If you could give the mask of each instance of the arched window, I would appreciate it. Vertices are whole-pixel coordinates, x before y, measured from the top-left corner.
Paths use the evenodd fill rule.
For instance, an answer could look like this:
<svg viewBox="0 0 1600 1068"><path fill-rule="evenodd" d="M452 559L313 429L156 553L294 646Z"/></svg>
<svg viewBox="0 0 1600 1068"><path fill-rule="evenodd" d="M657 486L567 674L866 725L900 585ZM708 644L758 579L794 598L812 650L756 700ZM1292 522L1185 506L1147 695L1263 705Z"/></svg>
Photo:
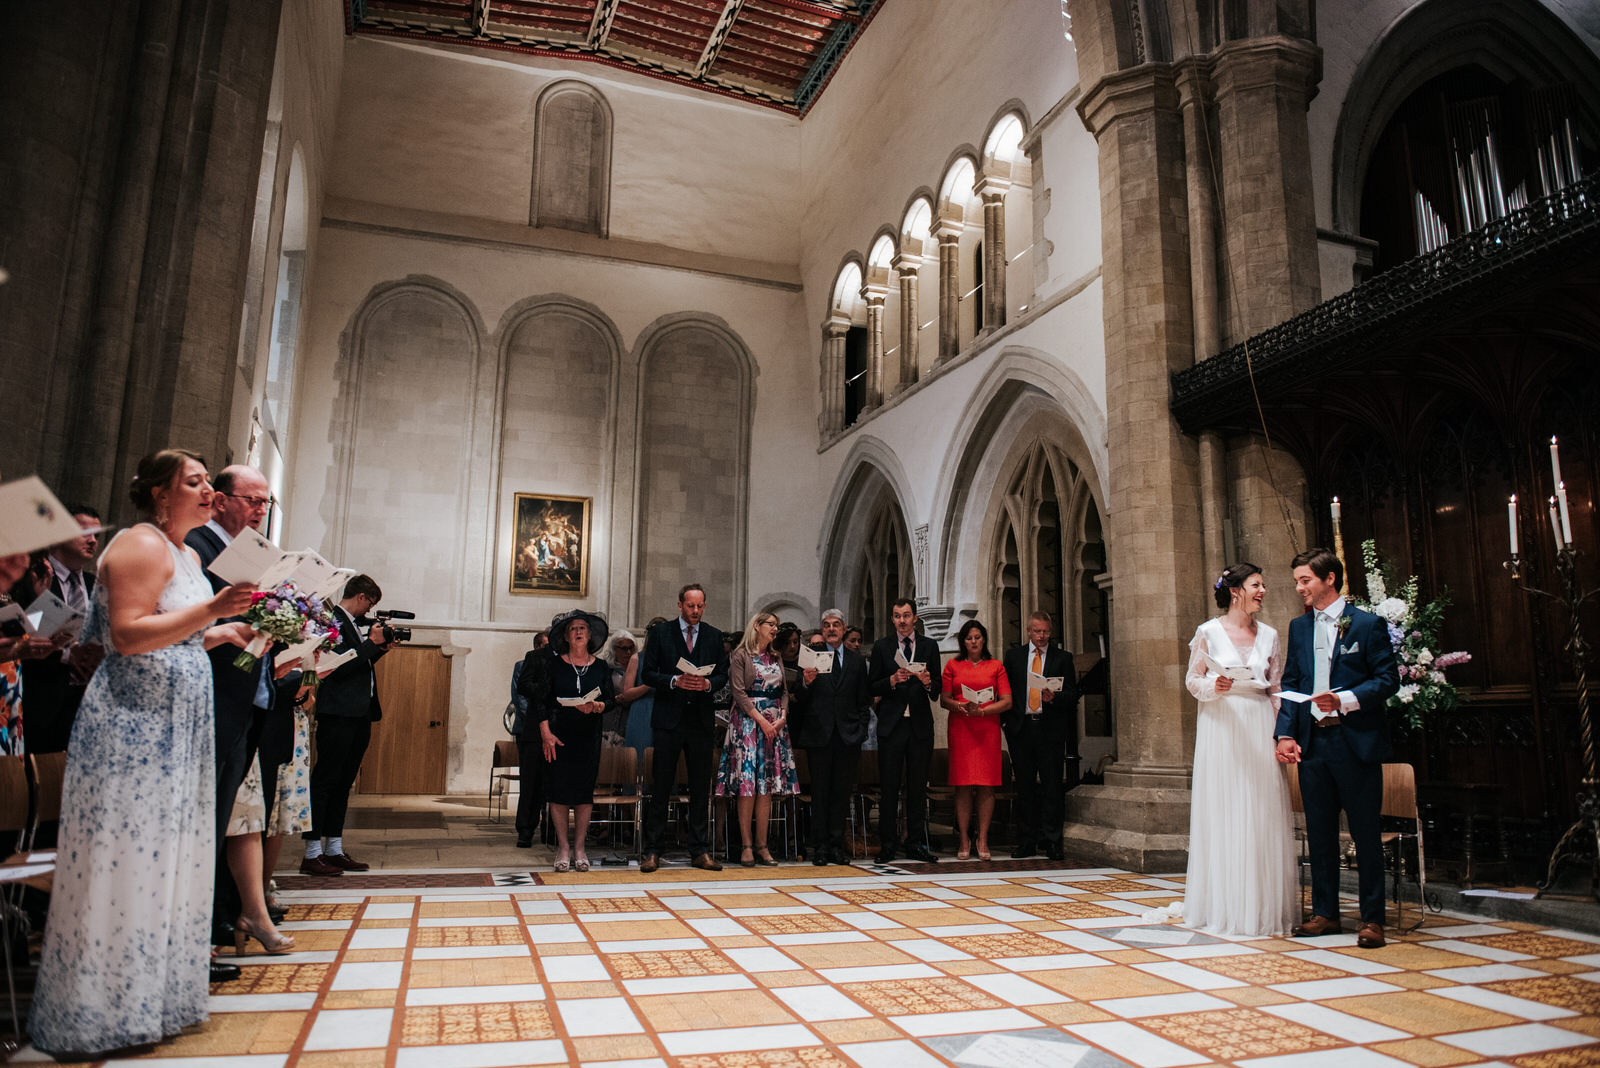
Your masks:
<svg viewBox="0 0 1600 1068"><path fill-rule="evenodd" d="M975 337L980 325L981 272L977 270L974 255L983 233L975 189L977 175L973 160L962 155L950 168L941 184L935 226L939 247L939 356L941 360L952 358Z"/></svg>
<svg viewBox="0 0 1600 1068"><path fill-rule="evenodd" d="M980 259L981 279L988 298L978 304L983 327L1000 327L1031 301L1032 201L1032 165L1022 148L1026 128L1020 115L1009 111L994 124L986 141L977 187L984 211L984 257Z"/></svg>
<svg viewBox="0 0 1600 1068"><path fill-rule="evenodd" d="M286 456L290 446L289 433L294 390L297 344L300 333L301 309L306 261L308 203L303 156L297 144L293 151L285 196L276 289L262 411L265 424L280 454Z"/></svg>
<svg viewBox="0 0 1600 1068"><path fill-rule="evenodd" d="M918 196L909 206L900 226L899 253L895 263L900 283L900 329L898 359L893 362L899 369L899 381L903 387L919 380L924 363L924 351L936 353L937 334L930 345L924 345L923 331L937 322L938 294L938 259L932 233L933 213L932 204L926 196Z"/></svg>
<svg viewBox="0 0 1600 1068"><path fill-rule="evenodd" d="M886 490L875 504L867 528L866 538L857 565L857 571L847 612L852 623L861 627L866 640L870 642L889 633L892 628L891 607L894 600L904 597L915 598L915 567L905 523L892 494Z"/></svg>
<svg viewBox="0 0 1600 1068"><path fill-rule="evenodd" d="M867 378L869 356L866 305L862 295L863 272L859 261L853 257L841 268L831 293L828 318L823 328L821 378L823 398L823 430L826 435L838 434L854 423L870 403Z"/></svg>
<svg viewBox="0 0 1600 1068"><path fill-rule="evenodd" d="M894 281L895 242L889 233L880 233L871 246L863 282L863 298L867 304L868 358L867 393L874 403L880 403L902 381L897 363L900 345L901 295Z"/></svg>
<svg viewBox="0 0 1600 1068"><path fill-rule="evenodd" d="M609 188L612 118L609 106L597 91L583 82L565 81L552 84L541 93L536 106L534 176L529 225L537 227L552 227L609 236Z"/></svg>

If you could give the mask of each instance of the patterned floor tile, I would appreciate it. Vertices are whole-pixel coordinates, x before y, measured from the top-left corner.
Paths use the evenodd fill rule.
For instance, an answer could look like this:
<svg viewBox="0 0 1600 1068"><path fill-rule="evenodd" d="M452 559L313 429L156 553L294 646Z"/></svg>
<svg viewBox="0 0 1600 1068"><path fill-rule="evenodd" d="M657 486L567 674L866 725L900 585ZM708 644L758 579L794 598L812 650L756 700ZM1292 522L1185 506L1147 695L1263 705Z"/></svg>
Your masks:
<svg viewBox="0 0 1600 1068"><path fill-rule="evenodd" d="M731 974L740 971L727 957L712 949L666 952L611 953L606 958L620 979L668 978Z"/></svg>
<svg viewBox="0 0 1600 1068"><path fill-rule="evenodd" d="M946 944L973 956L986 959L1000 959L1022 957L1041 957L1061 954L1066 947L1061 942L1028 932L1019 932L1012 934L1001 934L951 937L943 939Z"/></svg>
<svg viewBox="0 0 1600 1068"><path fill-rule="evenodd" d="M840 989L855 1001L884 1016L962 1011L1003 1007L1005 1003L972 985L955 978L936 978L931 979L844 984Z"/></svg>
<svg viewBox="0 0 1600 1068"><path fill-rule="evenodd" d="M1504 934L1468 937L1461 940L1477 945L1548 959L1579 956L1600 952L1600 947L1593 943L1564 938L1549 934L1532 932L1516 932Z"/></svg>
<svg viewBox="0 0 1600 1068"><path fill-rule="evenodd" d="M936 900L916 891L899 887L885 887L856 890L834 890L833 895L847 902L858 905L921 902L932 902Z"/></svg>
<svg viewBox="0 0 1600 1068"><path fill-rule="evenodd" d="M1145 1018L1139 1022L1142 1026L1173 1041L1200 1051L1213 1058L1230 1061L1248 1057L1269 1056L1343 1047L1346 1042L1297 1023L1264 1014L1248 1007Z"/></svg>
<svg viewBox="0 0 1600 1068"><path fill-rule="evenodd" d="M401 1044L405 1046L453 1045L471 1043L519 1041L555 1038L556 1034L547 1006L541 1002L502 1002L467 1005L409 1006L403 1010Z"/></svg>
<svg viewBox="0 0 1600 1068"><path fill-rule="evenodd" d="M1272 953L1255 953L1238 955L1194 958L1188 961L1192 966L1258 986L1317 981L1342 978L1350 973L1308 960Z"/></svg>
<svg viewBox="0 0 1600 1068"><path fill-rule="evenodd" d="M241 969L241 977L230 982L214 984L211 989L212 994L227 996L250 994L266 994L296 992L314 992L320 989L328 975L331 966L327 964L281 965L265 965Z"/></svg>
<svg viewBox="0 0 1600 1068"><path fill-rule="evenodd" d="M522 927L515 925L427 927L419 928L416 933L415 945L420 948L461 946L523 945L527 942Z"/></svg>
<svg viewBox="0 0 1600 1068"><path fill-rule="evenodd" d="M1482 988L1579 1012L1600 1012L1600 983L1570 975L1500 981L1483 984Z"/></svg>
<svg viewBox="0 0 1600 1068"><path fill-rule="evenodd" d="M853 927L845 922L826 914L816 913L808 915L780 916L753 916L741 917L739 922L753 933L764 936L853 931Z"/></svg>

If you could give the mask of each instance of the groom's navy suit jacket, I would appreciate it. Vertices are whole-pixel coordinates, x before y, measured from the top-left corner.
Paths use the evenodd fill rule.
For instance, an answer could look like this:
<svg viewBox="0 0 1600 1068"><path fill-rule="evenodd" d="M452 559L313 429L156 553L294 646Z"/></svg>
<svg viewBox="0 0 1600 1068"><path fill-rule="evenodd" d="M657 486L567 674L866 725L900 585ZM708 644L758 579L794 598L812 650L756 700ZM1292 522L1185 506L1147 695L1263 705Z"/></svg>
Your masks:
<svg viewBox="0 0 1600 1068"><path fill-rule="evenodd" d="M1351 620L1348 630L1337 641L1330 668L1328 689L1334 692L1349 691L1359 700L1359 708L1343 716L1343 727L1351 752L1365 763L1382 763L1392 755L1385 716L1385 703L1399 688L1398 670L1385 621L1374 614L1347 604L1344 612ZM1311 694L1315 676L1315 648L1314 613L1308 612L1291 621L1282 688ZM1308 747L1314 727L1311 702L1282 701L1273 736L1292 736L1304 751Z"/></svg>

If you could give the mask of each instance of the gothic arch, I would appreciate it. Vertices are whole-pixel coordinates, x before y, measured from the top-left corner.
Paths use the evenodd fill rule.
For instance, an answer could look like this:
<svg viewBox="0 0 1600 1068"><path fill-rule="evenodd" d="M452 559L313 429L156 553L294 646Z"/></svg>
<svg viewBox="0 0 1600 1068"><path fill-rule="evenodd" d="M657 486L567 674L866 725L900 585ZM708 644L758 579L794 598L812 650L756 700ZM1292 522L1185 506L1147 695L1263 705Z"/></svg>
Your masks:
<svg viewBox="0 0 1600 1068"><path fill-rule="evenodd" d="M1425 0L1399 17L1382 32L1360 61L1340 113L1333 142L1332 209L1334 229L1354 235L1360 231L1362 183L1376 142L1396 110L1420 87L1440 74L1467 64L1477 64L1507 81L1521 79L1537 84L1554 80L1571 81L1590 126L1600 126L1600 60L1545 4L1520 0Z"/></svg>
<svg viewBox="0 0 1600 1068"><path fill-rule="evenodd" d="M858 441L844 467L825 515L822 602L843 609L850 623L862 626L869 641L887 632L889 603L900 596L915 596L919 589L915 546L901 490L906 484L900 463L880 441L869 447Z"/></svg>

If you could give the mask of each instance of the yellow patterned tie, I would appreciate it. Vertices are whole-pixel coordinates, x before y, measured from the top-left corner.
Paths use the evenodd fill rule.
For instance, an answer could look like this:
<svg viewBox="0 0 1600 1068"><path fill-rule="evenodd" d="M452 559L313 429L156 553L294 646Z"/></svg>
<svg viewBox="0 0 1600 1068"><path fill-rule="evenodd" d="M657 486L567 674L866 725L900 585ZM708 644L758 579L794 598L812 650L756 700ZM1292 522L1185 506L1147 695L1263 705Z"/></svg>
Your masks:
<svg viewBox="0 0 1600 1068"><path fill-rule="evenodd" d="M1028 691L1028 708L1030 712L1039 712L1041 705L1041 691L1030 685ZM1034 676L1042 676L1042 653L1035 647L1030 671Z"/></svg>

